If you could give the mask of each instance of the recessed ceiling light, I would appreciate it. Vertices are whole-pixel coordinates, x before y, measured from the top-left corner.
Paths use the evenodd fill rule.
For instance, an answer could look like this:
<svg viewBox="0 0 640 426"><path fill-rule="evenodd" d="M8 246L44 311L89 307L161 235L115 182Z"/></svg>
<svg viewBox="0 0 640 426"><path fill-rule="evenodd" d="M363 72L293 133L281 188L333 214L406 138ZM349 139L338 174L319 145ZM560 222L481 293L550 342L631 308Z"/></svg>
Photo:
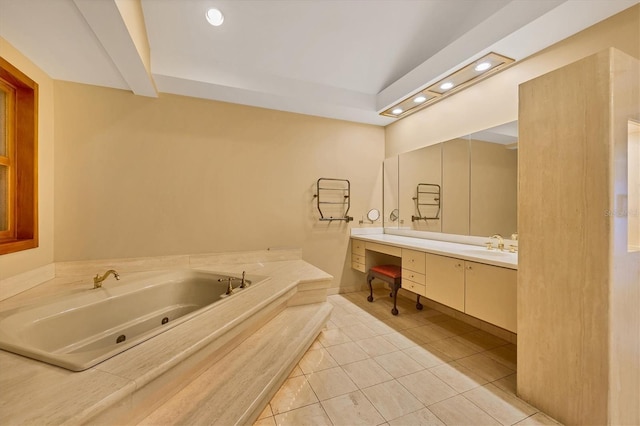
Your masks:
<svg viewBox="0 0 640 426"><path fill-rule="evenodd" d="M479 72L488 70L492 66L490 62L482 62L476 66L475 69L476 71L480 71Z"/></svg>
<svg viewBox="0 0 640 426"><path fill-rule="evenodd" d="M423 88L387 107L380 115L400 119L408 115L420 110L462 90L477 82L494 74L515 61L512 59L492 52L480 58L477 58L463 67L440 79L427 88Z"/></svg>
<svg viewBox="0 0 640 426"><path fill-rule="evenodd" d="M209 23L214 26L221 26L224 21L224 16L221 11L215 8L211 8L207 10L206 14L206 18Z"/></svg>

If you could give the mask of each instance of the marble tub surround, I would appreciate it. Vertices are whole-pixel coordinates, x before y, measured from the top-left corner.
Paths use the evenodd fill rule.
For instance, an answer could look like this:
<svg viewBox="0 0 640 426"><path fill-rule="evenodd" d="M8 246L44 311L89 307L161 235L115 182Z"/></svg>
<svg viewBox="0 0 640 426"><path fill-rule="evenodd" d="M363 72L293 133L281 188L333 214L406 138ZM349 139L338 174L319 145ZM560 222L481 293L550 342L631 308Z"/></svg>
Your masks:
<svg viewBox="0 0 640 426"><path fill-rule="evenodd" d="M9 298L49 280L55 278L55 266L54 262L49 264L11 277L0 279L0 301Z"/></svg>
<svg viewBox="0 0 640 426"><path fill-rule="evenodd" d="M493 250L488 250L483 246L453 242L420 238L384 233L385 234L351 235L351 238L365 241L383 244L440 255L466 260L512 269L517 269L518 263L518 257L517 253L511 253L507 250L503 251ZM509 240L505 240L505 248L509 246Z"/></svg>
<svg viewBox="0 0 640 426"><path fill-rule="evenodd" d="M75 373L0 350L0 401L3 422L12 424L39 423L57 424L112 423L112 418L127 418L133 410L140 419L149 413L140 408L152 410L229 351L267 322L286 309L290 299L297 294L330 286L332 276L301 260L262 261L241 263L242 256L214 256L213 263L206 265L206 260L198 269L239 273L244 270L248 273L271 277L264 284L233 296L235 303L224 303L220 308L205 312L185 323L130 349L83 372ZM58 278L1 302L0 309L27 304L56 292L92 291L91 277L66 276ZM322 302L322 294L315 293L314 297L303 298L307 303ZM249 254L248 259L253 259L263 255ZM149 274L150 272L131 272L131 274Z"/></svg>
<svg viewBox="0 0 640 426"><path fill-rule="evenodd" d="M223 425L250 424L257 419L264 408L324 327L332 310L332 304L325 303L292 307L285 310L238 346L217 363L213 365L142 421L139 425L165 425L216 424Z"/></svg>
<svg viewBox="0 0 640 426"><path fill-rule="evenodd" d="M56 278L85 277L92 276L99 272L103 272L109 269L116 269L122 273L126 273L183 268L194 268L219 263L227 264L265 262L284 260L296 260L302 258L301 249L274 249L239 252L181 255L119 259L84 260L52 263L18 275L0 279L0 301L4 300L44 283Z"/></svg>
<svg viewBox="0 0 640 426"><path fill-rule="evenodd" d="M267 249L265 250L233 252L194 254L151 257L116 259L86 260L82 261L56 262L55 267L56 277L81 276L91 275L98 271L116 269L121 273L183 268L191 268L206 267L218 264L226 265L235 264L244 264L302 259L301 249Z"/></svg>

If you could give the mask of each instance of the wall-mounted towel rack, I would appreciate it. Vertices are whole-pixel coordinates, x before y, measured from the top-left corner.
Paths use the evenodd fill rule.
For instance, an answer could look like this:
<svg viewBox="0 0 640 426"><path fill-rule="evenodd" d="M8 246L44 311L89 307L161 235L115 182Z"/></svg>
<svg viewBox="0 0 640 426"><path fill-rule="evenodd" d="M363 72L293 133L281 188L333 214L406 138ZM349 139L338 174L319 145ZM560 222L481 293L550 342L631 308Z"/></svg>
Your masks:
<svg viewBox="0 0 640 426"><path fill-rule="evenodd" d="M316 200L317 208L320 214L320 221L344 221L348 222L354 219L348 215L350 207L350 181L345 179L323 178L318 178L316 186L316 193L314 197Z"/></svg>
<svg viewBox="0 0 640 426"><path fill-rule="evenodd" d="M412 198L415 202L418 216L412 216L412 222L420 220L439 219L441 204L441 189L440 185L434 184L419 183L416 188L416 196ZM420 206L428 206L429 213L435 212L435 214L423 216L420 210Z"/></svg>

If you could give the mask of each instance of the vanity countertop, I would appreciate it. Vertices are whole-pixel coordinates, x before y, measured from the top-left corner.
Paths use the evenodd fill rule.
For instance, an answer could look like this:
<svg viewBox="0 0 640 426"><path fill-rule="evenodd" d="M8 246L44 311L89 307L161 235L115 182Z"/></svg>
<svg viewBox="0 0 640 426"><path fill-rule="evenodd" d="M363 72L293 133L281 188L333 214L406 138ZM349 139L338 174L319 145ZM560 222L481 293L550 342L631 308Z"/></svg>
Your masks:
<svg viewBox="0 0 640 426"><path fill-rule="evenodd" d="M422 251L429 253L457 258L470 261L517 270L518 260L518 254L507 251L489 250L481 246L428 239L387 234L361 234L351 236L352 239L390 245L413 250Z"/></svg>

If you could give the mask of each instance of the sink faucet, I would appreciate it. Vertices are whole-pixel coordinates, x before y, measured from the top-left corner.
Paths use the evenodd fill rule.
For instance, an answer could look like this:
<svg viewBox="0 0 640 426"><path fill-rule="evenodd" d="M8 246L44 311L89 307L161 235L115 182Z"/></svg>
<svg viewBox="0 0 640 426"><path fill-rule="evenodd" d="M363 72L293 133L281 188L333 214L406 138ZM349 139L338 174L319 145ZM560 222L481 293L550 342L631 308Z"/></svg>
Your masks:
<svg viewBox="0 0 640 426"><path fill-rule="evenodd" d="M503 237L499 234L495 234L490 237L491 240L495 238L498 239L498 243L497 248L501 251L505 250L504 249L504 241Z"/></svg>
<svg viewBox="0 0 640 426"><path fill-rule="evenodd" d="M102 277L100 277L97 273L93 280L94 282L94 289L102 287L102 282L111 274L113 274L116 279L117 280L121 279L119 275L116 271L112 269L107 271L106 271Z"/></svg>

